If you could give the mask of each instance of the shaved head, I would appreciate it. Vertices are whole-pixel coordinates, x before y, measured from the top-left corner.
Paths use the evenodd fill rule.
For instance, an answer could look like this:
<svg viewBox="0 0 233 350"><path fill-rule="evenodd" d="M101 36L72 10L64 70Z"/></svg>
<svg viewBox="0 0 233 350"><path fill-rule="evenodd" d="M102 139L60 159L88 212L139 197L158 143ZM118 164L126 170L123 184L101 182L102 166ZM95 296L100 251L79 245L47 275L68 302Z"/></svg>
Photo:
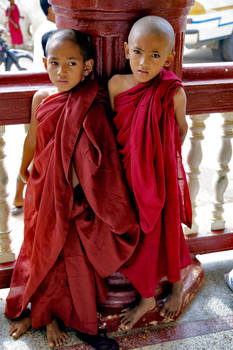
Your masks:
<svg viewBox="0 0 233 350"><path fill-rule="evenodd" d="M168 49L170 53L174 47L175 37L174 31L171 25L168 21L161 17L155 16L146 16L142 18L135 22L130 31L128 38L128 43L130 44L133 38L138 35L150 33L154 34L159 37L167 39Z"/></svg>

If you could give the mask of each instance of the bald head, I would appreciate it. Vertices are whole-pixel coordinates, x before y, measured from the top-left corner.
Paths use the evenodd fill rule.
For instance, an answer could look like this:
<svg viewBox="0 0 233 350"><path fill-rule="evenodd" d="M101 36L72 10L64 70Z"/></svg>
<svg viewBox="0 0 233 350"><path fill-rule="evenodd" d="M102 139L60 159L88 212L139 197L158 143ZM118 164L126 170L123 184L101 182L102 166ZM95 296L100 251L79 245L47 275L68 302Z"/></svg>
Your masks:
<svg viewBox="0 0 233 350"><path fill-rule="evenodd" d="M168 21L161 17L155 16L146 16L142 18L135 22L130 31L128 38L128 42L130 45L130 43L134 37L138 35L151 34L151 33L157 36L162 38L166 38L169 52L173 50L175 40L175 36L174 31L171 25Z"/></svg>

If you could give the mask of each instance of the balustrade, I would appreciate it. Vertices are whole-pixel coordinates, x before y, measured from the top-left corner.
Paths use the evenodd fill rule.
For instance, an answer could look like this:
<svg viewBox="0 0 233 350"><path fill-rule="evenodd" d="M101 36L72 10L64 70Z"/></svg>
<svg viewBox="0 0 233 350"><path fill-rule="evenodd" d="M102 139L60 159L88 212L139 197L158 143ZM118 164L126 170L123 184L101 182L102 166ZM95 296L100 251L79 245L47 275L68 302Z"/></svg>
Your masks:
<svg viewBox="0 0 233 350"><path fill-rule="evenodd" d="M215 180L212 186L212 190L214 197L214 204L211 195L209 195L208 201L213 204L214 209L211 217L211 212L209 212L209 218L207 231L218 232L223 232L228 227L232 226L233 222L227 222L225 226L224 211L224 195L228 187L228 178L227 174L230 170L229 163L232 157L232 149L231 140L233 136L233 112L220 113L224 121L221 129L218 130L219 137L222 132L222 141L219 149L215 139L216 137L216 130L213 137L209 131L209 139L211 137L211 143L212 147L210 156L217 155L219 151L218 162L218 171L212 167L212 173L216 172ZM204 138L203 131L205 130L207 118L216 118L216 115L204 114L190 115L191 125L190 129L191 133L190 142L191 144L187 159L189 170L187 168L188 181L192 205L193 220L191 229L185 227L185 233L186 237L197 235L201 230L199 226L200 221L204 219L203 215L197 218L196 208L198 208L198 195L200 198L203 194L200 190L200 175L201 171L200 167L203 154L202 142ZM216 125L212 119L213 123L209 119L209 128L216 127ZM213 183L214 177L208 179L208 182Z"/></svg>
<svg viewBox="0 0 233 350"><path fill-rule="evenodd" d="M0 263L11 262L15 260L15 256L11 249L10 233L8 225L9 208L7 200L7 195L6 188L8 180L8 176L5 169L4 164L4 160L5 156L4 151L4 147L5 143L3 137L5 130L5 126L0 126Z"/></svg>
<svg viewBox="0 0 233 350"><path fill-rule="evenodd" d="M231 140L233 136L233 112L229 113L223 113L222 116L224 118L223 129L222 143L218 158L219 164L219 169L217 172L217 178L215 184L215 198L213 214L212 222L211 227L212 230L225 230L225 221L223 217L224 207L224 194L227 188L228 184L228 179L227 174L230 170L228 166L232 156L232 149Z"/></svg>
<svg viewBox="0 0 233 350"><path fill-rule="evenodd" d="M223 217L224 199L224 194L227 188L227 174L229 170L228 166L231 158L232 117L233 113L233 102L232 98L233 84L233 63L219 63L217 64L205 64L185 65L183 68L183 80L187 95L187 114L191 115L192 122L191 129L191 148L188 157L189 174L188 172L190 191L194 213L193 224L191 230L186 230L189 248L194 254L202 254L210 252L233 249L233 224L232 220L225 225ZM203 195L199 193L200 167L203 152L202 148L203 132L205 128L205 121L215 117L208 114L220 113L224 119L223 128L222 144L219 155L217 177L212 191L215 197L213 216L211 221L211 210L209 213L201 214L199 218L196 215L197 203L197 199ZM208 225L199 229L200 220L208 221ZM218 154L217 145L213 143L211 153ZM208 198L210 204L213 198ZM212 178L207 180L212 183ZM207 214L209 219L207 220L206 216ZM218 132L221 133L221 128Z"/></svg>
<svg viewBox="0 0 233 350"><path fill-rule="evenodd" d="M191 129L192 133L192 137L190 138L191 142L191 146L187 161L190 169L188 173L188 177L189 181L188 182L190 194L192 205L192 225L191 229L185 227L185 235L187 236L191 234L198 234L198 225L196 221L196 206L197 208L196 198L200 188L200 183L199 179L200 169L199 169L202 158L202 149L201 142L204 138L203 133L204 128L205 130L205 121L209 116L209 114L201 114L199 115L194 115L190 116L192 123Z"/></svg>

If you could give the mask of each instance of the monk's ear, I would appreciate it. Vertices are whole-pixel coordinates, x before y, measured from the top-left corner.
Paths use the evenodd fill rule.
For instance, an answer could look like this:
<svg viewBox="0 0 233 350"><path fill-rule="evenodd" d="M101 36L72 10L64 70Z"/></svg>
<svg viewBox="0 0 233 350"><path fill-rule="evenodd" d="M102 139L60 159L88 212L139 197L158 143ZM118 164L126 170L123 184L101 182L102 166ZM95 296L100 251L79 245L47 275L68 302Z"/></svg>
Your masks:
<svg viewBox="0 0 233 350"><path fill-rule="evenodd" d="M164 65L164 67L169 67L174 59L175 53L175 52L173 49L172 51L168 56Z"/></svg>
<svg viewBox="0 0 233 350"><path fill-rule="evenodd" d="M124 42L124 46L125 54L126 59L129 59L129 46L127 42Z"/></svg>
<svg viewBox="0 0 233 350"><path fill-rule="evenodd" d="M89 59L85 61L84 66L84 70L83 75L86 76L87 76L92 72L94 64L94 60L93 59Z"/></svg>
<svg viewBox="0 0 233 350"><path fill-rule="evenodd" d="M47 58L45 57L43 57L43 61L45 69L47 70Z"/></svg>

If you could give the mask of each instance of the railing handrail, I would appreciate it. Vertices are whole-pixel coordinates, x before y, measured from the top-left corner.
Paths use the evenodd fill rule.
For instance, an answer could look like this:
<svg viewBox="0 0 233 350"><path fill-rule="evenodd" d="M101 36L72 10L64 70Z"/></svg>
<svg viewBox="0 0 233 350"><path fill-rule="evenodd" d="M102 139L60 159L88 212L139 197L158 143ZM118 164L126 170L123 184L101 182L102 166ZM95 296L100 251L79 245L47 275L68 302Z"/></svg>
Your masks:
<svg viewBox="0 0 233 350"><path fill-rule="evenodd" d="M200 64L184 65L183 70L183 79L184 85L187 95L187 114L219 113L233 111L233 63L225 63L211 64ZM25 72L21 73L8 73L0 74L0 125L28 123L30 120L31 99L35 91L44 86L50 84L47 73L38 73Z"/></svg>
<svg viewBox="0 0 233 350"><path fill-rule="evenodd" d="M220 62L218 63L204 63L184 64L183 66L182 75L182 79L184 82L187 81L201 81L233 79L233 62Z"/></svg>

